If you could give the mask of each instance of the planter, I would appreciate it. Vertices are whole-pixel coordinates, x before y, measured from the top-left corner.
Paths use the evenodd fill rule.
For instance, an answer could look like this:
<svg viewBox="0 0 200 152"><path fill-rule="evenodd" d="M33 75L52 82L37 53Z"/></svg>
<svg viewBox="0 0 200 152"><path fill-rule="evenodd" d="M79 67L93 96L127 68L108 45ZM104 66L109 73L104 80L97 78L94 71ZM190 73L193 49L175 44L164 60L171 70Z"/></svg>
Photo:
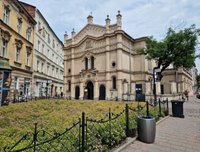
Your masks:
<svg viewBox="0 0 200 152"><path fill-rule="evenodd" d="M138 121L137 125L138 131L138 139L143 142L148 143L153 143L155 141L156 129L156 122L155 118L154 118L150 116L138 116Z"/></svg>

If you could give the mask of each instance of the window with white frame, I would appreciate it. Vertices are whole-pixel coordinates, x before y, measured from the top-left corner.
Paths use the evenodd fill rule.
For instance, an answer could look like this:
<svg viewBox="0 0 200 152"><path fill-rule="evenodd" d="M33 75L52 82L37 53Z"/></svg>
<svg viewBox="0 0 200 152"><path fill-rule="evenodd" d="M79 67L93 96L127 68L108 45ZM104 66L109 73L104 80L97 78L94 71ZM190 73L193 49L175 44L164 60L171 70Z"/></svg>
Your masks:
<svg viewBox="0 0 200 152"><path fill-rule="evenodd" d="M47 65L47 75L49 75L49 65Z"/></svg>
<svg viewBox="0 0 200 152"><path fill-rule="evenodd" d="M0 54L0 56L5 57L7 57L7 41L3 40L2 42L2 46Z"/></svg>
<svg viewBox="0 0 200 152"><path fill-rule="evenodd" d="M20 62L20 48L18 47L16 47L16 56L15 61Z"/></svg>
<svg viewBox="0 0 200 152"><path fill-rule="evenodd" d="M37 50L40 51L40 41L38 40Z"/></svg>
<svg viewBox="0 0 200 152"><path fill-rule="evenodd" d="M52 66L52 75L54 78L54 66Z"/></svg>
<svg viewBox="0 0 200 152"><path fill-rule="evenodd" d="M41 66L41 72L43 72L44 68L44 63L42 63Z"/></svg>
<svg viewBox="0 0 200 152"><path fill-rule="evenodd" d="M21 33L22 25L22 18L18 18L17 23L17 29L18 33Z"/></svg>
<svg viewBox="0 0 200 152"><path fill-rule="evenodd" d="M19 82L18 77L15 76L14 79L14 87L15 91L17 89L19 89Z"/></svg>
<svg viewBox="0 0 200 152"><path fill-rule="evenodd" d="M27 48L26 55L26 65L29 66L30 66L30 58L31 52L30 48Z"/></svg>
<svg viewBox="0 0 200 152"><path fill-rule="evenodd" d="M41 24L42 23L38 22L38 32L41 32Z"/></svg>
<svg viewBox="0 0 200 152"><path fill-rule="evenodd" d="M37 71L39 72L40 61L38 59L37 62Z"/></svg>
<svg viewBox="0 0 200 152"><path fill-rule="evenodd" d="M50 38L50 34L48 34L48 41L49 45L51 41Z"/></svg>
<svg viewBox="0 0 200 152"><path fill-rule="evenodd" d="M42 45L42 52L44 55L44 47L45 47L43 43Z"/></svg>
<svg viewBox="0 0 200 152"><path fill-rule="evenodd" d="M31 35L32 31L31 27L28 27L26 31L26 37L29 42L31 39Z"/></svg>
<svg viewBox="0 0 200 152"><path fill-rule="evenodd" d="M54 49L55 47L55 42L53 38L53 42L52 45Z"/></svg>
<svg viewBox="0 0 200 152"><path fill-rule="evenodd" d="M3 17L3 22L7 24L8 24L9 20L10 11L9 6L4 6Z"/></svg>

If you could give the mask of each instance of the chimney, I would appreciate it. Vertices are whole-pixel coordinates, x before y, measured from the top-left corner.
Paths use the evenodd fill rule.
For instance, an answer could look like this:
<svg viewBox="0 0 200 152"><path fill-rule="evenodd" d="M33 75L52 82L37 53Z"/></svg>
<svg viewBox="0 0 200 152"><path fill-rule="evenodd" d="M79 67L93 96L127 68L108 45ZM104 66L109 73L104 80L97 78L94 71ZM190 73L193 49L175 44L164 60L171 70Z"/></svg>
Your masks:
<svg viewBox="0 0 200 152"><path fill-rule="evenodd" d="M116 15L117 21L117 25L118 29L121 29L122 25L122 15L121 15L119 10L118 9L118 14Z"/></svg>
<svg viewBox="0 0 200 152"><path fill-rule="evenodd" d="M87 18L87 23L89 24L93 24L93 16L91 15L90 14Z"/></svg>

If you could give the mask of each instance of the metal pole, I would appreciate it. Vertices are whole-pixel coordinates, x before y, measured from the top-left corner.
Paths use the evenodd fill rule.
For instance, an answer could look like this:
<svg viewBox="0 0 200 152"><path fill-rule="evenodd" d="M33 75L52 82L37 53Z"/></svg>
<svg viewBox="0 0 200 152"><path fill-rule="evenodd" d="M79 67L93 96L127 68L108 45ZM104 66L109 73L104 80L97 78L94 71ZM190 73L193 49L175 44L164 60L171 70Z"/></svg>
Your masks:
<svg viewBox="0 0 200 152"><path fill-rule="evenodd" d="M112 136L111 129L111 109L109 107L109 149L111 146L111 134Z"/></svg>
<svg viewBox="0 0 200 152"><path fill-rule="evenodd" d="M129 112L128 105L127 103L125 109L126 123L126 136L129 137Z"/></svg>
<svg viewBox="0 0 200 152"><path fill-rule="evenodd" d="M146 114L148 118L149 116L149 103L150 102L146 101Z"/></svg>
<svg viewBox="0 0 200 152"><path fill-rule="evenodd" d="M85 114L86 113L82 112L82 152L86 151L85 150Z"/></svg>
<svg viewBox="0 0 200 152"><path fill-rule="evenodd" d="M35 152L36 151L36 147L37 137L37 123L35 123L35 127L34 131L33 142L34 145L33 146L34 149L32 150Z"/></svg>
<svg viewBox="0 0 200 152"><path fill-rule="evenodd" d="M168 98L166 99L167 105L167 115L169 115L169 109L168 102Z"/></svg>
<svg viewBox="0 0 200 152"><path fill-rule="evenodd" d="M156 84L155 75L155 71L156 67L154 67L153 70L153 90L154 100L154 104L157 100L156 89Z"/></svg>
<svg viewBox="0 0 200 152"><path fill-rule="evenodd" d="M161 100L159 98L159 116L161 116Z"/></svg>

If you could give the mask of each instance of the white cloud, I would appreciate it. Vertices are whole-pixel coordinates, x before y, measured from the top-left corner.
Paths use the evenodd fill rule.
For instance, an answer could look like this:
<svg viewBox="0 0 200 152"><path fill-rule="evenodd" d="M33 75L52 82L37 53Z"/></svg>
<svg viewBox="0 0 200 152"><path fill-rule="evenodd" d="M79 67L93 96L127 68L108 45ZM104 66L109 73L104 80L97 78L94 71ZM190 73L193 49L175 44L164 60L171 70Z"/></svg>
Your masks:
<svg viewBox="0 0 200 152"><path fill-rule="evenodd" d="M200 28L200 0L123 0L75 0L71 1L65 0L22 0L22 1L36 6L41 11L43 15L49 23L52 28L61 40L63 40L63 35L66 30L70 34L74 27L76 32L80 31L86 24L86 19L90 12L93 12L94 22L97 24L105 24L106 15L109 14L111 19L111 23L115 23L117 11L120 10L123 17L123 29L130 35L135 38L145 36L149 36L153 35L156 39L162 39L165 35L166 32L169 27L177 28L178 29L190 26L192 24L196 24ZM196 64L198 65L198 69L200 69L200 61L197 59Z"/></svg>

